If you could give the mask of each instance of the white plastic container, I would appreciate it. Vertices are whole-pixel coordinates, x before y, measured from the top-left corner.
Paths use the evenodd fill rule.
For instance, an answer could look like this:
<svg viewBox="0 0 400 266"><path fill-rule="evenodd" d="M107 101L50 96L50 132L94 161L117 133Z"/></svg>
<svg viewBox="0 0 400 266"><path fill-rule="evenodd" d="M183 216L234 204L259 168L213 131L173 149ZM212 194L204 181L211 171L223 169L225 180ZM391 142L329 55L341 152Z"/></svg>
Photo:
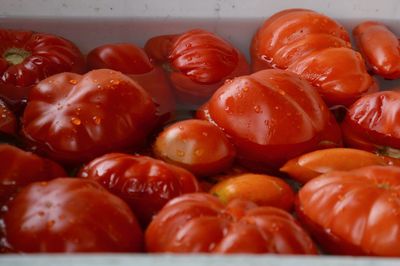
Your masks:
<svg viewBox="0 0 400 266"><path fill-rule="evenodd" d="M202 28L215 32L225 38L248 55L248 49L252 35L264 19L276 12L288 8L309 8L335 18L350 30L359 22L366 19L376 19L384 22L400 35L400 0L301 0L198 0L74 0L0 0L0 26L7 28L26 29L57 34L72 40L85 52L101 44L116 42L132 42L141 46L149 38L156 35L183 32L192 28ZM220 265L238 266L249 265L268 266L292 265L301 266L322 265L327 266L336 265L347 266L368 265L373 266L400 265L400 259L359 257L329 256L297 256L251 255L218 256L208 255L158 255L136 254L96 254L92 255L0 255L0 266L10 265L17 266L22 265L39 266L55 265L59 266L86 265L114 265L137 265L190 266L205 265L209 266ZM394 87L400 82L385 82L385 87Z"/></svg>

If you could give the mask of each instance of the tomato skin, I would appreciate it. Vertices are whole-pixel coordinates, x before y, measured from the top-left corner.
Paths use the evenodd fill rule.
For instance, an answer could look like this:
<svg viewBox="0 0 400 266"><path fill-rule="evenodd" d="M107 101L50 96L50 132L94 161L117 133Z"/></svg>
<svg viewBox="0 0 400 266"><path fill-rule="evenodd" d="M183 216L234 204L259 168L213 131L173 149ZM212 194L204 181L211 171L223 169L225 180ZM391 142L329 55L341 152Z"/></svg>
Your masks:
<svg viewBox="0 0 400 266"><path fill-rule="evenodd" d="M148 40L145 45L144 49L152 61L157 64L162 64L168 61L168 57L171 49L172 49L173 44L175 41L180 35L175 34L175 35L170 34L172 35L162 35L153 37Z"/></svg>
<svg viewBox="0 0 400 266"><path fill-rule="evenodd" d="M168 162L175 164L184 168L199 176L208 176L217 174L229 168L232 164L236 153L234 148L225 135L218 127L206 121L195 119L190 119L175 123L166 128L157 138L153 147L154 152L156 156Z"/></svg>
<svg viewBox="0 0 400 266"><path fill-rule="evenodd" d="M122 200L108 192L94 181L75 178L58 178L51 181L34 183L23 189L10 204L9 209L5 216L6 240L16 251L25 253L48 252L137 252L142 251L143 243L143 235L134 215L129 208Z"/></svg>
<svg viewBox="0 0 400 266"><path fill-rule="evenodd" d="M7 134L12 135L16 134L17 128L17 121L15 116L11 111L4 101L3 102L0 98L0 133L4 133Z"/></svg>
<svg viewBox="0 0 400 266"><path fill-rule="evenodd" d="M181 196L170 201L153 220L145 232L146 247L149 252L162 252L185 253L199 252L214 253L265 253L288 254L317 254L316 248L307 234L297 223L291 215L283 210L272 207L259 207L253 202L237 199L225 206L214 196L204 193L194 193Z"/></svg>
<svg viewBox="0 0 400 266"><path fill-rule="evenodd" d="M299 201L298 208L300 212L299 218L305 217L322 230L310 232L318 239L327 240L319 243L328 252L351 255L396 256L400 256L398 247L400 243L400 222L398 217L400 213L400 167L390 166L368 166L354 170L343 172L332 172L313 179L306 184L298 193ZM340 248L342 238L344 245L351 244L359 250L353 254L353 250L332 250L331 242L336 240Z"/></svg>
<svg viewBox="0 0 400 266"><path fill-rule="evenodd" d="M354 27L353 33L356 43L365 59L373 72L387 79L396 79L400 77L400 63L399 40L384 24L374 21L366 21Z"/></svg>
<svg viewBox="0 0 400 266"><path fill-rule="evenodd" d="M115 153L111 153L102 156L88 163L85 167L80 170L78 176L96 181L109 191L121 198L129 205L138 218L143 228L150 222L152 218L169 200L182 194L196 192L200 190L199 185L195 177L189 172L179 167L145 156L136 156L127 154Z"/></svg>
<svg viewBox="0 0 400 266"><path fill-rule="evenodd" d="M0 206L3 206L9 199L11 197L23 187L33 182L50 180L57 177L61 177L67 175L63 168L55 162L38 156L32 153L23 151L16 147L6 144L0 144Z"/></svg>
<svg viewBox="0 0 400 266"><path fill-rule="evenodd" d="M330 149L319 150L304 154L289 161L279 170L286 173L295 180L303 184L320 175L334 171L347 171L371 165L379 165L386 166L391 165L400 166L400 160L375 154L361 150L348 148L334 148Z"/></svg>
<svg viewBox="0 0 400 266"><path fill-rule="evenodd" d="M297 74L306 79L317 88L323 98L329 106L338 105L349 105L363 95L378 90L377 83L367 72L363 59L360 54L352 50L349 35L340 24L326 16L310 10L298 9L289 9L277 13L265 21L253 38L251 48L252 66L254 71L269 68L286 69Z"/></svg>
<svg viewBox="0 0 400 266"><path fill-rule="evenodd" d="M261 206L271 206L289 211L291 210L294 202L295 195L290 186L281 179L276 177L267 175L246 173L226 179L218 183L211 188L210 193L218 197L221 201L225 203L237 198L251 201Z"/></svg>
<svg viewBox="0 0 400 266"><path fill-rule="evenodd" d="M343 137L348 146L373 152L393 157L398 157L398 149L400 149L400 107L399 103L400 97L400 90L394 90L392 91L384 91L364 96L352 105L349 109L342 124Z"/></svg>
<svg viewBox="0 0 400 266"><path fill-rule="evenodd" d="M177 36L163 36L152 38L146 46L150 52L159 60L163 60L168 50L168 60L163 62L169 73L169 77L175 89L178 96L183 103L197 104L202 103L213 94L214 91L227 79L242 75L249 73L249 67L243 54L226 41L214 34L205 30L195 29ZM153 51L158 47L161 51Z"/></svg>
<svg viewBox="0 0 400 266"><path fill-rule="evenodd" d="M17 103L27 98L31 87L36 84L41 80L57 73L68 72L83 73L85 70L85 60L79 49L71 42L61 37L49 34L27 31L0 29L0 54L2 55L0 59L0 96L10 102Z"/></svg>
<svg viewBox="0 0 400 266"><path fill-rule="evenodd" d="M44 80L34 87L23 116L23 132L30 146L36 147L38 152L43 153L52 158L67 164L74 164L84 162L110 151L116 151L132 147L136 148L144 142L148 134L154 127L157 120L155 106L150 97L137 83L121 73L111 70L102 69L91 71L82 76L77 74L69 73L58 74Z"/></svg>
<svg viewBox="0 0 400 266"><path fill-rule="evenodd" d="M225 133L236 147L239 160L247 165L263 167L277 168L290 159L306 152L321 148L326 142L330 142L332 146L341 146L340 130L326 106L314 88L296 75L282 70L263 70L248 76L239 77L223 85L197 113L200 118L205 118L219 126ZM297 134L293 134L294 128Z"/></svg>
<svg viewBox="0 0 400 266"><path fill-rule="evenodd" d="M170 119L175 108L175 97L166 75L160 66L154 66L150 59L144 51L144 50L132 44L126 43L117 43L113 44L108 44L97 47L89 52L87 59L89 70L107 68L119 71L127 75L137 82L148 92L157 106L157 113L160 117L160 124Z"/></svg>

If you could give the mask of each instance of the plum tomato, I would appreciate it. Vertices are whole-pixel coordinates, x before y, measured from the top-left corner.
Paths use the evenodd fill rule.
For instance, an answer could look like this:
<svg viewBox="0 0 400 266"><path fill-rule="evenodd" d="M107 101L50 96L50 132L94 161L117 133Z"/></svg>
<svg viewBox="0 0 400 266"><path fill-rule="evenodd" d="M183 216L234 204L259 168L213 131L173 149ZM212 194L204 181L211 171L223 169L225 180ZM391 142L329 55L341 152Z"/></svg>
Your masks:
<svg viewBox="0 0 400 266"><path fill-rule="evenodd" d="M263 174L256 174L246 173L226 179L216 184L210 189L210 193L218 197L221 201L225 203L237 198L242 199L249 200L261 206L271 206L283 209L289 211L292 209L295 195L291 187L286 182L279 178Z"/></svg>
<svg viewBox="0 0 400 266"><path fill-rule="evenodd" d="M129 76L143 87L150 95L157 106L158 114L161 118L162 122L170 119L175 108L175 99L170 85L165 73L160 66L154 66L150 59L142 49L132 44L126 43L116 43L114 44L107 44L96 48L90 51L87 57L88 67L90 69L100 69L105 68L119 71Z"/></svg>
<svg viewBox="0 0 400 266"><path fill-rule="evenodd" d="M371 165L379 165L386 166L391 165L400 166L400 160L384 156L382 156L362 150L347 148L334 148L330 149L319 150L304 154L289 161L279 170L286 173L295 180L303 184L320 175L334 171L347 171Z"/></svg>
<svg viewBox="0 0 400 266"><path fill-rule="evenodd" d="M253 202L241 199L237 199L230 202L225 206L214 196L204 193L193 193L181 196L170 201L155 217L145 232L146 249L151 252L191 253L195 252L208 253L264 253L287 254L317 254L317 249L309 236L288 212L274 207L260 207Z"/></svg>
<svg viewBox="0 0 400 266"><path fill-rule="evenodd" d="M143 227L147 225L155 214L171 199L185 193L195 192L199 191L199 185L196 179L191 173L186 170L146 156L140 156L117 153L110 153L102 156L90 162L79 172L78 176L96 181L109 191L123 199L131 208L138 218Z"/></svg>
<svg viewBox="0 0 400 266"><path fill-rule="evenodd" d="M233 146L229 141L221 129L207 121L196 119L190 119L174 123L167 127L157 138L153 147L154 152L156 156L170 163L183 167L198 176L209 176L217 174L228 169L232 164L235 154L235 150Z"/></svg>
<svg viewBox="0 0 400 266"><path fill-rule="evenodd" d="M86 67L85 60L79 49L72 42L61 37L49 34L26 31L6 29L0 29L0 97L12 103L17 103L27 98L31 87L36 84L41 80L57 73L68 72L83 73Z"/></svg>
<svg viewBox="0 0 400 266"><path fill-rule="evenodd" d="M342 124L342 128L344 140L348 146L365 150L387 156L398 158L400 157L400 91L398 89L390 91L384 91L364 96L354 103L349 109Z"/></svg>
<svg viewBox="0 0 400 266"><path fill-rule="evenodd" d="M205 118L220 127L236 147L237 151L237 157L242 163L257 168L278 168L288 160L304 153L322 148L341 146L341 135L339 127L318 93L308 82L287 71L270 69L257 72L247 76L238 77L224 84L198 112L199 118Z"/></svg>
<svg viewBox="0 0 400 266"><path fill-rule="evenodd" d="M4 101L0 99L0 133L4 133L9 135L13 135L16 133L17 129L17 120L15 116Z"/></svg>
<svg viewBox="0 0 400 266"><path fill-rule="evenodd" d="M48 182L36 182L24 188L20 192L10 204L9 209L5 216L6 240L11 247L18 252L29 253L48 252L138 252L143 250L143 234L133 214L125 202L110 193L94 181L76 178L58 178Z"/></svg>
<svg viewBox="0 0 400 266"><path fill-rule="evenodd" d="M243 54L227 42L218 36L206 30L194 29L177 36L171 35L156 37L150 40L146 46L150 53L162 60L167 52L168 56L166 62L161 62L168 71L169 77L175 89L177 94L184 103L191 103L195 104L202 103L213 94L213 93L226 79L230 79L237 76L244 75L249 73L249 67ZM153 51L156 49L162 49L162 51Z"/></svg>
<svg viewBox="0 0 400 266"><path fill-rule="evenodd" d="M374 256L400 256L400 252L398 248L400 244L400 167L390 166L369 166L350 171L336 171L325 174L311 180L300 189L296 209L299 219L325 251L334 254Z"/></svg>
<svg viewBox="0 0 400 266"><path fill-rule="evenodd" d="M277 13L265 21L254 36L251 45L251 54L253 71L270 68L284 69L296 73L316 87L323 98L329 106L336 105L349 105L363 95L378 90L377 83L367 72L363 58L359 53L351 49L351 45L349 35L341 25L329 17L310 10L298 9L289 9Z"/></svg>
<svg viewBox="0 0 400 266"><path fill-rule="evenodd" d="M141 86L127 76L119 72L105 69L91 71L84 75L80 75L72 73L63 73L52 76L42 81L33 88L22 120L24 136L31 148L65 164L74 164L88 161L106 152L117 151L129 148L137 148L145 142L147 136L153 129L157 121L156 108L149 95Z"/></svg>
<svg viewBox="0 0 400 266"><path fill-rule="evenodd" d="M366 21L354 27L353 33L356 43L370 68L371 68L373 72L387 79L395 79L400 78L400 46L398 38L395 35L390 29L380 22L372 21Z"/></svg>
<svg viewBox="0 0 400 266"><path fill-rule="evenodd" d="M62 177L67 175L63 168L55 162L38 156L30 152L26 152L16 147L6 144L0 144L0 206L3 206L8 200L11 197L19 190L23 187L31 183L39 181L46 181L58 177Z"/></svg>

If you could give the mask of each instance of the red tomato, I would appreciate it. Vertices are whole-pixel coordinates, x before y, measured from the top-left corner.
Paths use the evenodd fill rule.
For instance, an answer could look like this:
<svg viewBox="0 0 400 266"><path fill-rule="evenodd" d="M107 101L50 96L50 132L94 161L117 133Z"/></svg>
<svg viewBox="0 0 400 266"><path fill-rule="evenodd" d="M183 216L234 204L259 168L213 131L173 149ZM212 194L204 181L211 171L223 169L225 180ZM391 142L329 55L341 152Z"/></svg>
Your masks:
<svg viewBox="0 0 400 266"><path fill-rule="evenodd" d="M209 194L201 193L194 193L181 196L170 201L153 220L145 232L146 247L149 252L166 252L183 253L196 252L219 253L265 253L288 254L316 254L317 250L307 233L301 228L290 214L280 209L272 207L259 207L253 202L237 199L225 206L215 197Z"/></svg>
<svg viewBox="0 0 400 266"><path fill-rule="evenodd" d="M166 76L161 67L157 66L153 66L149 58L142 49L132 44L122 43L116 44L109 44L98 47L92 50L88 55L87 59L89 69L97 69L106 68L116 70L128 75L142 86L150 95L157 106L158 114L163 122L171 118L171 114L175 108L175 99Z"/></svg>
<svg viewBox="0 0 400 266"><path fill-rule="evenodd" d="M290 186L281 179L276 177L262 174L256 174L246 173L226 179L216 184L210 189L210 193L218 197L221 201L225 203L238 198L252 201L261 206L271 206L283 209L289 211L292 209L295 194Z"/></svg>
<svg viewBox="0 0 400 266"><path fill-rule="evenodd" d="M38 156L29 152L26 152L8 144L0 144L0 207L21 188L33 182L42 181L46 181L58 177L65 176L67 175L63 168L57 164L47 159Z"/></svg>
<svg viewBox="0 0 400 266"><path fill-rule="evenodd" d="M179 36L162 36L151 39L147 45L150 54L159 59L165 58L166 50L168 50L168 66L170 79L175 88L178 95L184 103L198 103L203 102L212 95L215 90L227 79L242 75L249 73L249 68L245 58L238 50L221 38L214 34L206 31L197 29L189 31ZM163 51L154 51L158 47Z"/></svg>
<svg viewBox="0 0 400 266"><path fill-rule="evenodd" d="M23 132L30 145L53 159L66 163L74 163L85 162L109 151L114 151L142 145L149 133L153 128L157 120L155 106L150 97L139 85L128 77L116 71L102 69L89 72L83 76L71 73L64 73L53 76L42 81L33 88L23 118Z"/></svg>
<svg viewBox="0 0 400 266"><path fill-rule="evenodd" d="M178 122L173 124L164 130L157 138L153 148L155 155L160 158L166 161L177 165L187 169L196 175L203 176L208 176L216 174L228 169L232 164L235 154L235 150L233 146L228 140L223 132L216 126L206 121L193 119Z"/></svg>
<svg viewBox="0 0 400 266"><path fill-rule="evenodd" d="M17 121L15 116L4 102L0 99L0 133L4 133L12 135L16 133L17 129Z"/></svg>
<svg viewBox="0 0 400 266"><path fill-rule="evenodd" d="M316 178L310 181L299 191L297 211L300 219L307 227L325 250L334 254L385 256L400 256L400 218L400 168L391 166L370 166L345 172L332 172Z"/></svg>
<svg viewBox="0 0 400 266"><path fill-rule="evenodd" d="M13 102L18 102L27 97L31 87L36 84L41 80L54 74L67 71L70 72L83 73L85 70L85 61L83 56L77 47L71 42L63 38L49 34L37 33L27 31L0 29L0 97Z"/></svg>
<svg viewBox="0 0 400 266"><path fill-rule="evenodd" d="M298 9L289 9L278 13L266 20L262 26L254 36L251 47L252 64L255 71L268 68L286 69L299 75L307 80L316 87L328 105L349 105L362 95L378 90L375 80L367 73L363 59L360 54L352 50L348 34L340 24L326 16L310 10Z"/></svg>
<svg viewBox="0 0 400 266"><path fill-rule="evenodd" d="M47 182L39 182L31 184L22 190L10 204L9 209L5 216L6 239L13 249L18 252L34 253L39 252L137 252L142 250L143 240L143 235L134 215L129 208L122 200L108 192L94 181L75 178L60 178Z"/></svg>
<svg viewBox="0 0 400 266"><path fill-rule="evenodd" d="M117 153L111 153L98 158L86 165L80 172L78 176L87 178L96 181L112 193L126 201L138 218L144 228L150 222L154 214L158 212L169 200L185 193L195 192L199 191L199 185L196 179L191 173L186 170L146 156L139 156Z"/></svg>
<svg viewBox="0 0 400 266"><path fill-rule="evenodd" d="M156 63L164 63L168 61L168 57L173 44L175 41L179 36L180 35L160 35L162 36L157 36L149 39L146 43L144 49L149 56L152 61Z"/></svg>
<svg viewBox="0 0 400 266"><path fill-rule="evenodd" d="M264 168L268 167L277 168L290 159L306 152L318 149L329 143L333 146L339 146L341 142L340 129L316 90L311 85L294 74L281 70L264 70L248 76L239 77L223 85L211 98L199 113L199 117L206 117L221 128L237 148L237 157L244 163L251 166Z"/></svg>
<svg viewBox="0 0 400 266"><path fill-rule="evenodd" d="M368 64L375 73L387 79L395 79L400 78L400 46L398 38L383 24L375 21L367 21L358 25L353 31L356 42L361 52Z"/></svg>
<svg viewBox="0 0 400 266"><path fill-rule="evenodd" d="M400 155L399 151L400 147L400 90L384 91L368 95L361 98L350 107L342 124L343 135L345 141L349 146L389 156L398 158Z"/></svg>
<svg viewBox="0 0 400 266"><path fill-rule="evenodd" d="M388 157L378 155L368 152L356 149L344 148L335 148L329 149L319 150L305 154L290 160L279 170L286 173L293 179L303 184L320 175L334 171L347 171L371 165L384 165L382 166L393 165L400 166L400 160Z"/></svg>

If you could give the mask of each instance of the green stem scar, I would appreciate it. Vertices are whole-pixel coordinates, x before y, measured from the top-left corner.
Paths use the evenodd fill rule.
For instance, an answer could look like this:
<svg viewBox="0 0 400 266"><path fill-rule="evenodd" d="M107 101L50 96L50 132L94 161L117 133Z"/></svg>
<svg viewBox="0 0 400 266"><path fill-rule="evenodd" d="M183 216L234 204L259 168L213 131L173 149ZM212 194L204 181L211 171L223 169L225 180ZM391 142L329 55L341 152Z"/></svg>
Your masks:
<svg viewBox="0 0 400 266"><path fill-rule="evenodd" d="M22 63L25 59L31 55L31 53L23 49L17 48L9 48L4 52L3 57L10 65L16 65Z"/></svg>

